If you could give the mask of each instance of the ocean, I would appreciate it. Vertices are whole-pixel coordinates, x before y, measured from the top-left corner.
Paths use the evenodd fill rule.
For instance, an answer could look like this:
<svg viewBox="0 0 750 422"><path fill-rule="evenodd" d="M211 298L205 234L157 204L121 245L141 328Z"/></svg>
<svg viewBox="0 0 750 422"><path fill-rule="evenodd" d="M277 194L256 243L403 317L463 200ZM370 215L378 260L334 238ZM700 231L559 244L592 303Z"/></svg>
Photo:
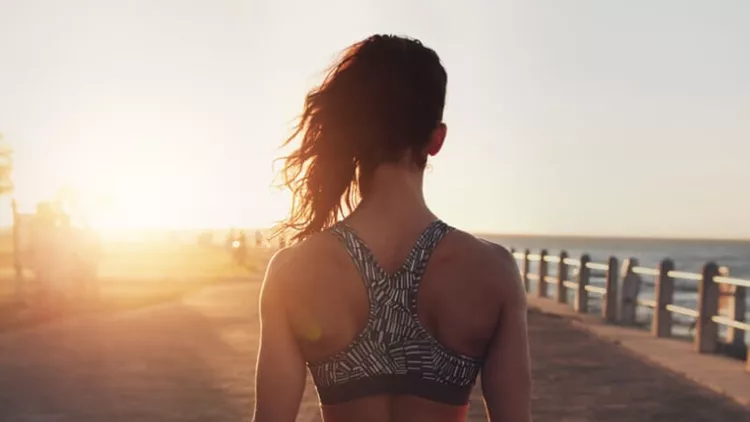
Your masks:
<svg viewBox="0 0 750 422"><path fill-rule="evenodd" d="M732 277L750 279L750 241L654 239L561 237L484 235L483 238L506 247L522 251L527 248L533 253L538 253L545 248L550 255L557 255L564 249L570 258L578 258L584 253L588 254L593 262L606 263L610 256L616 257L621 265L624 260L632 257L638 259L639 266L657 268L662 259L669 258L673 261L677 270L700 273L703 265L711 261L728 268ZM674 300L678 305L697 310L697 281L675 280ZM689 327L693 320L679 315L674 315L675 333L690 335ZM646 299L654 299L653 278L643 276L643 284L639 297ZM638 313L639 321L647 324L651 317L651 309L639 306ZM604 278L596 273L592 273L591 284L604 285ZM601 305L598 295L591 295L591 307L598 310ZM557 265L549 265L550 275L555 275ZM531 272L537 271L536 263L531 263ZM535 282L531 281L532 292L536 290ZM750 322L750 308L745 319ZM571 300L573 292L568 292Z"/></svg>

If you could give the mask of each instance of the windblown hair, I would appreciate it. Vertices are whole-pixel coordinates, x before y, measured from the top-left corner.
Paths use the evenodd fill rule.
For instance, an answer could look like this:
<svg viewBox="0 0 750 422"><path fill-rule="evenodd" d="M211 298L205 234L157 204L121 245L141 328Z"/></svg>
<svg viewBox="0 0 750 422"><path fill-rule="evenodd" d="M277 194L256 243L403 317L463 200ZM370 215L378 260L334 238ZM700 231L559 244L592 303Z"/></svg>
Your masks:
<svg viewBox="0 0 750 422"><path fill-rule="evenodd" d="M354 209L360 200L367 195L370 181L376 168L383 163L401 161L407 156L421 169L425 168L427 157L424 152L433 131L442 121L446 89L447 75L437 54L417 40L389 35L374 35L345 49L341 59L330 68L322 84L308 93L298 124L284 146L301 137L300 146L283 159L284 165L281 174L283 183L293 194L292 213L279 230L293 233L292 241L300 241L335 224L338 219Z"/></svg>

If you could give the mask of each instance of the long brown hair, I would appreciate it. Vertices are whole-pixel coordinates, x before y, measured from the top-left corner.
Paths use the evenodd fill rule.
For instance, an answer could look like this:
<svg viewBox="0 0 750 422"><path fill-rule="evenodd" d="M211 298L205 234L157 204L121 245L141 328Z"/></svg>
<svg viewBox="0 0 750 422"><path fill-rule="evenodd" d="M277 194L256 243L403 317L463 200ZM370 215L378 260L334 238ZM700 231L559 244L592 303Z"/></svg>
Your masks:
<svg viewBox="0 0 750 422"><path fill-rule="evenodd" d="M374 35L347 48L340 59L330 69L322 84L308 92L299 122L291 135L282 145L287 146L301 134L301 145L285 157L281 174L284 186L292 192L293 201L290 217L280 226L280 231L291 231L295 242L332 226L346 211L350 212L367 193L369 181L375 169L382 163L399 161L410 152L416 165L423 169L426 164L426 155L422 153L433 131L442 120L446 89L447 75L436 52L414 39L387 35Z"/></svg>

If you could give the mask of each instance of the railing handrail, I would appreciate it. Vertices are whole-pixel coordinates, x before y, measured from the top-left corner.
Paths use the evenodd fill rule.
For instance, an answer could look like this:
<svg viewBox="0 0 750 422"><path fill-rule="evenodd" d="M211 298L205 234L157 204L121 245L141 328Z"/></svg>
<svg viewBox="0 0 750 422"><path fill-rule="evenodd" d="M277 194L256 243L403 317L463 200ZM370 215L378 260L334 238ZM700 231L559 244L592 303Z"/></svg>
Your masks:
<svg viewBox="0 0 750 422"><path fill-rule="evenodd" d="M637 266L632 268L632 272L639 275L655 276L659 276L659 271L660 270L646 267Z"/></svg>
<svg viewBox="0 0 750 422"><path fill-rule="evenodd" d="M591 293L593 293L598 294L602 296L606 295L606 289L603 287L596 286L590 285L585 285L585 290Z"/></svg>
<svg viewBox="0 0 750 422"><path fill-rule="evenodd" d="M713 276L714 283L732 285L744 287L750 287L750 279L743 279L725 276ZM702 278L701 274L692 272L673 270L666 273L669 277L677 279L692 280L698 281ZM656 276L660 274L658 269L640 266L632 267L632 273L641 275ZM586 267L593 270L600 270L604 271L608 269L608 264L592 262L587 262ZM544 255L544 261L550 263L560 263L561 257L557 255ZM580 266L580 260L573 258L565 258L563 262L567 265L572 266ZM536 262L542 259L542 254L528 254L528 260ZM513 257L518 260L523 259L526 255L522 252L513 252Z"/></svg>
<svg viewBox="0 0 750 422"><path fill-rule="evenodd" d="M565 258L563 262L566 265L571 266L580 267L581 263L582 262L578 259L572 258Z"/></svg>
<svg viewBox="0 0 750 422"><path fill-rule="evenodd" d="M689 317L698 318L699 314L697 310L672 304L666 304L666 310L674 313Z"/></svg>
<svg viewBox="0 0 750 422"><path fill-rule="evenodd" d="M605 271L609 269L608 265L607 264L591 262L587 262L586 264L586 268L593 270L598 270Z"/></svg>
<svg viewBox="0 0 750 422"><path fill-rule="evenodd" d="M688 272L672 270L667 273L667 276L673 278L677 279L690 280L700 281L702 279L702 275L697 273Z"/></svg>
<svg viewBox="0 0 750 422"><path fill-rule="evenodd" d="M731 285L742 287L750 287L750 280L735 278L724 276L716 276L712 278L715 283Z"/></svg>
<svg viewBox="0 0 750 422"><path fill-rule="evenodd" d="M562 284L565 287L572 290L576 290L579 288L578 283L568 280L564 280Z"/></svg>
<svg viewBox="0 0 750 422"><path fill-rule="evenodd" d="M712 316L712 321L718 324L742 330L750 333L750 324L732 319L725 316L720 315Z"/></svg>
<svg viewBox="0 0 750 422"><path fill-rule="evenodd" d="M636 303L643 306L648 307L653 309L657 307L656 301L648 299L638 299L637 298Z"/></svg>

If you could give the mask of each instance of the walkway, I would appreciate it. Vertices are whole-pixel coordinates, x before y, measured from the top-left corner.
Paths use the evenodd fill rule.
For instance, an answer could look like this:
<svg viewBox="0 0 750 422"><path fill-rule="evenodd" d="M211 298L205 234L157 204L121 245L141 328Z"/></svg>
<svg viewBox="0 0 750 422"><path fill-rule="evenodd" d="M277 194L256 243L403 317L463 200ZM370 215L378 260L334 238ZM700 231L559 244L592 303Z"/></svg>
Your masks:
<svg viewBox="0 0 750 422"><path fill-rule="evenodd" d="M257 318L257 283L222 287L207 290L180 303L131 312L116 317L79 319L27 330L0 334L0 422L60 421L82 422L199 421L203 422L248 420L252 409L254 358L258 341ZM621 421L750 421L748 410L677 376L644 363L615 345L601 341L561 319L537 313L530 313L530 328L535 388L533 407L536 422ZM299 421L319 421L313 389L307 390ZM480 397L477 392L470 415L472 421L485 420Z"/></svg>

